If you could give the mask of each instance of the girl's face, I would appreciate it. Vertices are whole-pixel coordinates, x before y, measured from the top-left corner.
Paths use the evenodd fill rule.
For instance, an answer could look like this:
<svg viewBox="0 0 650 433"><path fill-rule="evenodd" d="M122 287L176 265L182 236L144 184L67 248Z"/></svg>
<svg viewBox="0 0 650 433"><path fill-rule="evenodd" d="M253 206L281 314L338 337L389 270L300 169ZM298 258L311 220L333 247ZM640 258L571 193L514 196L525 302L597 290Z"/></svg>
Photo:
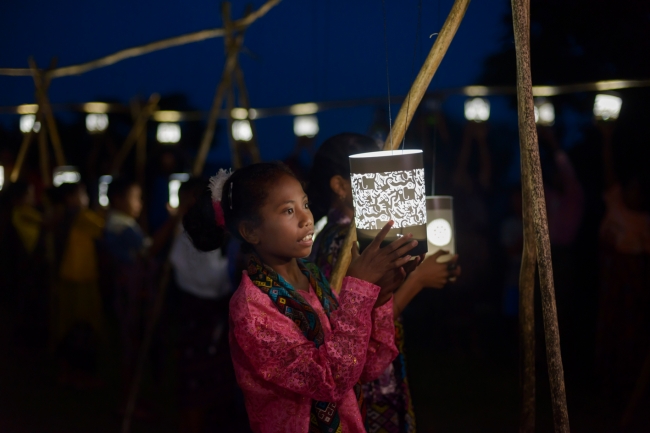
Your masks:
<svg viewBox="0 0 650 433"><path fill-rule="evenodd" d="M248 242L254 245L255 249L264 261L270 265L274 262L306 257L311 253L313 242L314 227L312 214L308 206L308 199L300 183L290 175L283 175L274 184L264 205L260 210L261 224L244 235Z"/></svg>

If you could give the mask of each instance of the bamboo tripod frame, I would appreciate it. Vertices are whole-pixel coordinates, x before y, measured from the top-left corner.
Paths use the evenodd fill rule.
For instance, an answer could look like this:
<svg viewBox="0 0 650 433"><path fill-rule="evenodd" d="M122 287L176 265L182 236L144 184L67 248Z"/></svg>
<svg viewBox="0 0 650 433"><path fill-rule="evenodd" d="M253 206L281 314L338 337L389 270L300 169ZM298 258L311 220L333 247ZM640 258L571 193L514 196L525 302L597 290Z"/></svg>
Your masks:
<svg viewBox="0 0 650 433"><path fill-rule="evenodd" d="M555 432L566 433L570 432L565 388L556 305L547 217L534 111L530 58L530 0L512 0L513 22L517 64L517 91L522 173L522 189L524 209L524 248L520 281L522 314L520 320L522 327L522 340L524 351L524 375L522 388L523 404L520 432L533 432L535 427L534 334L533 298L534 282L534 256L536 255L539 272L546 351L550 384Z"/></svg>

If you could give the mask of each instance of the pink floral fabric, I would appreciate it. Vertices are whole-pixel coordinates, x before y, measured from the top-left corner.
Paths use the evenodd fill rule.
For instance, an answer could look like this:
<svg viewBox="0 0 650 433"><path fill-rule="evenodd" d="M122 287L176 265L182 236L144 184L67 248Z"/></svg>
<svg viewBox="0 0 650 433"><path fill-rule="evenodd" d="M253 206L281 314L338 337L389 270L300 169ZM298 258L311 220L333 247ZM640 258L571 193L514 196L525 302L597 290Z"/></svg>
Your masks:
<svg viewBox="0 0 650 433"><path fill-rule="evenodd" d="M365 433L364 422L359 411L353 388L357 381L373 381L387 368L398 353L395 343L392 315L392 299L380 308L373 308L380 287L351 277L344 278L339 300L339 308L328 318L312 288L303 295L319 316L325 333L325 343L317 349L312 341L307 340L292 321L280 313L269 297L259 290L245 274L230 303L230 345L237 380L243 391L252 430L257 433L304 433L308 432L311 403L312 399L338 402L342 430L347 433Z"/></svg>

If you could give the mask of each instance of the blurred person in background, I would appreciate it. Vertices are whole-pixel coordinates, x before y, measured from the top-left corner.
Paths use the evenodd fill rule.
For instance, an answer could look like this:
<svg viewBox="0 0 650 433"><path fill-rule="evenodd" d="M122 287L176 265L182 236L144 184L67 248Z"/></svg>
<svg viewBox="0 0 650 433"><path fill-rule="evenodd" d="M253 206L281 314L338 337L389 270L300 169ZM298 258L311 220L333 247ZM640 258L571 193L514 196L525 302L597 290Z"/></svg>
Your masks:
<svg viewBox="0 0 650 433"><path fill-rule="evenodd" d="M181 433L203 433L209 425L211 431L231 431L234 412L235 379L228 342L228 305L233 289L228 270L227 246L208 252L198 251L183 228L178 226L179 232L172 245L170 256L175 281L181 293L180 310L179 361L179 393L181 409ZM193 178L182 184L179 193L180 208L189 208L195 201L195 197L208 187L208 181L198 178Z"/></svg>
<svg viewBox="0 0 650 433"><path fill-rule="evenodd" d="M65 208L65 215L61 225L64 229L65 240L53 297L53 342L60 362L59 383L82 389L100 386L102 382L96 376L96 364L97 344L102 334L103 324L103 312L98 283L99 278L96 246L96 242L101 238L104 225L104 219L88 207L89 201L85 185L81 183L60 185L56 190Z"/></svg>

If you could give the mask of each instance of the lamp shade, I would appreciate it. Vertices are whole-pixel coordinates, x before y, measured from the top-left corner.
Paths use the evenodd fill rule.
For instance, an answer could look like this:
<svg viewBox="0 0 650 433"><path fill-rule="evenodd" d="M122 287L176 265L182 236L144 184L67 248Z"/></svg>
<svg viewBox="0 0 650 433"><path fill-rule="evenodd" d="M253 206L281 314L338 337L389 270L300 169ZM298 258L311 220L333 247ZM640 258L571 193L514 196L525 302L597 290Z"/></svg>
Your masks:
<svg viewBox="0 0 650 433"><path fill-rule="evenodd" d="M156 135L158 142L165 144L174 144L179 142L181 138L181 129L179 124L175 123L159 123L157 127L157 133Z"/></svg>
<svg viewBox="0 0 650 433"><path fill-rule="evenodd" d="M361 251L367 247L388 221L393 219L394 225L382 244L387 244L400 237L409 233L418 241L418 245L408 253L412 255L427 253L426 230L426 215L423 155L421 150L400 150L396 151L381 151L358 154L349 156L357 236Z"/></svg>
<svg viewBox="0 0 650 433"><path fill-rule="evenodd" d="M108 115L104 113L91 113L86 115L86 128L89 133L99 133L104 131L108 128L109 120Z"/></svg>
<svg viewBox="0 0 650 433"><path fill-rule="evenodd" d="M430 196L426 198L427 228L428 255L434 254L441 249L449 252L450 256L456 254L455 235L453 212L453 198L450 196Z"/></svg>
<svg viewBox="0 0 650 433"><path fill-rule="evenodd" d="M233 121L232 126L232 135L234 140L247 142L252 140L253 136L253 132L249 120L237 120Z"/></svg>
<svg viewBox="0 0 650 433"><path fill-rule="evenodd" d="M4 166L0 165L0 191L3 189L4 185L4 177L5 179L4 172Z"/></svg>
<svg viewBox="0 0 650 433"><path fill-rule="evenodd" d="M59 166L54 169L53 174L53 186L57 187L65 183L77 183L81 180L81 176L76 166Z"/></svg>

